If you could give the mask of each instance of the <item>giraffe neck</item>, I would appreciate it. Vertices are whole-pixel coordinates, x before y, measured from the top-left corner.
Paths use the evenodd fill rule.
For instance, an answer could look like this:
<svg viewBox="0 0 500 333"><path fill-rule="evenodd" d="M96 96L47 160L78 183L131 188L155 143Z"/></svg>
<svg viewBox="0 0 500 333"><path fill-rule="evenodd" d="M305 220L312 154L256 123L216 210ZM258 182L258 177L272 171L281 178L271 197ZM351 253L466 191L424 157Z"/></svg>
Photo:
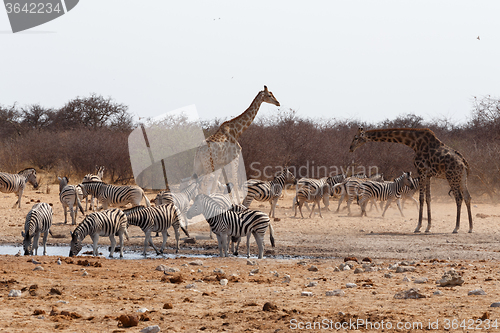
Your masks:
<svg viewBox="0 0 500 333"><path fill-rule="evenodd" d="M230 139L236 141L241 135L250 125L256 116L264 98L264 92L259 92L252 102L250 106L241 114L235 118L225 122L221 125L218 132L221 131L223 135L229 136Z"/></svg>
<svg viewBox="0 0 500 333"><path fill-rule="evenodd" d="M403 144L411 148L416 152L426 149L425 147L433 145L442 145L442 143L431 130L427 129L390 129L386 130L370 130L365 132L366 142L390 142Z"/></svg>

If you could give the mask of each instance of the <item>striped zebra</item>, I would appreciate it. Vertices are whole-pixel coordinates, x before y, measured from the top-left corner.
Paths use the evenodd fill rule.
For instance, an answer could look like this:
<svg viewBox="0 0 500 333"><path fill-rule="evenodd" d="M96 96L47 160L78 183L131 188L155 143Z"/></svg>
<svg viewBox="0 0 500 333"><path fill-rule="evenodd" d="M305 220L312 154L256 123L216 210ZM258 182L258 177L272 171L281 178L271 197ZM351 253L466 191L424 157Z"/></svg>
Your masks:
<svg viewBox="0 0 500 333"><path fill-rule="evenodd" d="M184 222L183 230L189 238L190 237L188 231L188 222L186 217L186 213L189 207L191 200L195 197L198 192L198 183L194 182L190 184L185 188L181 191L177 193L173 193L169 191L163 191L157 194L155 201L155 206L158 206L166 204L173 204L180 210L181 217Z"/></svg>
<svg viewBox="0 0 500 333"><path fill-rule="evenodd" d="M21 198L25 188L28 181L33 185L35 189L38 188L38 183L36 177L36 170L32 168L28 168L21 171L17 174L13 174L5 173L0 172L0 192L7 193L16 193L18 197L17 202L13 205L13 209L17 204L19 209L21 207Z"/></svg>
<svg viewBox="0 0 500 333"><path fill-rule="evenodd" d="M26 217L24 232L20 232L24 239L23 241L24 255L33 255L33 251L37 255L40 234L44 232L43 241L43 246L44 248L43 255L47 255L46 246L47 240L51 225L52 225L53 211L51 206L46 203L36 203L29 212Z"/></svg>
<svg viewBox="0 0 500 333"><path fill-rule="evenodd" d="M340 189L339 187L337 193L335 193L333 189L336 184L339 184L345 181L346 177L345 175L341 174L338 175L327 177L326 182L329 185L330 189L330 196L334 196L335 195L340 194Z"/></svg>
<svg viewBox="0 0 500 333"><path fill-rule="evenodd" d="M84 187L86 193L94 195L102 204L102 209L108 209L108 205L124 205L131 203L133 207L139 205L143 197L147 207L150 207L150 203L143 190L137 186L124 186L110 185L103 182L85 182L80 185Z"/></svg>
<svg viewBox="0 0 500 333"><path fill-rule="evenodd" d="M339 200L338 207L335 213L338 213L340 209L340 206L344 199L345 198L347 202L348 215L351 215L350 205L355 198L357 198L359 185L364 181L370 180L377 181L383 181L383 175L376 174L368 178L363 174L359 174L354 176L346 178L343 182L334 185L331 191L332 193L336 193L340 190L340 194L341 196ZM374 207L378 210L377 206Z"/></svg>
<svg viewBox="0 0 500 333"><path fill-rule="evenodd" d="M167 229L173 226L176 240L176 254L179 250L179 228L181 225L181 214L177 207L174 204L168 203L153 207L137 206L123 211L124 212L130 225L138 226L145 234L144 248L143 255L146 256L148 242L156 252L156 255L163 254L168 237ZM151 233L153 232L161 232L163 236L163 240L160 252L155 246L152 240Z"/></svg>
<svg viewBox="0 0 500 333"><path fill-rule="evenodd" d="M413 187L411 172L405 172L405 173L391 182L387 182L365 181L360 184L358 195L358 202L362 211L361 216L366 215L366 205L370 199L376 205L375 200L382 201L388 201L389 203L395 199L402 216L404 216L400 204L401 192L405 186Z"/></svg>
<svg viewBox="0 0 500 333"><path fill-rule="evenodd" d="M104 170L105 170L104 166L100 166L100 167L96 166L95 168L96 170L96 174L88 174L83 178L82 183L87 182L102 182ZM90 205L92 210L95 211L94 207L94 195L90 194L91 196L91 203ZM88 211L88 195L85 195L86 202L86 206L85 211ZM96 205L98 205L98 202L96 202Z"/></svg>
<svg viewBox="0 0 500 333"><path fill-rule="evenodd" d="M71 234L72 240L71 238L69 257L76 256L81 251L83 239L88 235L90 236L93 242L93 255L98 257L98 241L100 236L109 237L111 244L109 257L113 257L113 255L116 245L115 235L119 236L120 246L120 257L123 257L123 234L129 240L127 229L127 217L120 209L116 208L114 209L106 210L89 214L85 218L75 229Z"/></svg>
<svg viewBox="0 0 500 333"><path fill-rule="evenodd" d="M321 199L328 210L329 203L330 191L330 187L326 182L318 188L316 188L317 184L313 186L309 185L304 186L299 189L295 198L293 202L295 217L297 216L297 205L303 219L302 206L307 202L312 202L313 204L309 217L310 219L314 211L316 204L318 207L320 217L322 218L320 203Z"/></svg>
<svg viewBox="0 0 500 333"><path fill-rule="evenodd" d="M287 168L282 171L270 182L251 179L246 182L245 185L247 189L247 194L243 202L244 207L249 207L251 203L254 199L263 202L267 201L271 204L271 209L268 216L275 217L275 208L278 200L281 195L286 184L296 184L297 182L293 174Z"/></svg>
<svg viewBox="0 0 500 333"><path fill-rule="evenodd" d="M187 213L188 219L198 215L203 214L213 232L217 235L219 252L221 257L227 257L228 245L228 238L233 236L238 237L247 236L247 245L251 235L253 234L259 250L258 258L262 260L264 251L264 234L270 222L269 216L262 212L248 209L243 212L239 213L232 211L225 211L218 206L210 197L204 194L198 194L195 199L193 204ZM247 246L247 256L250 257L250 247ZM274 242L273 234L271 234L273 244Z"/></svg>
<svg viewBox="0 0 500 333"><path fill-rule="evenodd" d="M81 201L83 198L83 192L82 188L78 185L68 185L69 178L65 177L58 177L59 183L59 197L64 209L65 225L67 222L67 210L69 207L70 214L72 221L72 225L75 225L77 216L78 208L81 212L85 217L85 214L81 205ZM73 207L76 206L76 209Z"/></svg>
<svg viewBox="0 0 500 333"><path fill-rule="evenodd" d="M420 182L420 177L416 177L411 179L412 183L412 187L408 186L404 186L401 192L401 200L402 198L401 207L402 211L404 208L404 204L407 199L411 199L416 204L417 210L418 212L419 205L418 201L413 197L416 192L418 191ZM386 211L389 207L392 201L387 201L382 215L383 217Z"/></svg>
<svg viewBox="0 0 500 333"><path fill-rule="evenodd" d="M294 199L292 201L292 206L294 206L297 202L297 196L300 189L307 187L309 191L313 191L311 192L315 194L320 191L320 187L321 189L327 182L328 177L324 177L319 179L311 178L302 178L297 181L296 186L296 195ZM307 200L306 202L303 202L303 204L310 212L311 210L309 207ZM326 210L329 210L328 206Z"/></svg>

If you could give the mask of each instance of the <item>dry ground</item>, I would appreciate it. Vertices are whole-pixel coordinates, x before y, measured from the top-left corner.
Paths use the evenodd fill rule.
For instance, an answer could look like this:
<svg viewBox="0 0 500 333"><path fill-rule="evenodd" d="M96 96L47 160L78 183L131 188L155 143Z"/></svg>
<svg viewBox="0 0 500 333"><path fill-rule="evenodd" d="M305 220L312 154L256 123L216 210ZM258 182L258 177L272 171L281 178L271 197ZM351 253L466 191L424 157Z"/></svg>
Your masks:
<svg viewBox="0 0 500 333"><path fill-rule="evenodd" d="M491 307L492 302L500 302L500 255L499 208L480 199L473 200L474 232L469 235L467 221L463 219L459 234L452 234L455 222L455 203L445 196L433 198L433 226L430 234L414 234L417 216L416 207L408 201L403 219L395 206L391 207L384 219L374 210L366 218L348 217L346 213L323 212L325 218L293 219L290 194L278 203L277 217L281 220L273 222L277 244L272 250L266 234L266 257L251 267L243 256L224 259L204 256L217 254L216 241L208 239L208 225L203 223L191 225L189 231L197 239L196 244L181 244L180 256L175 259L159 258L151 254L146 260L125 260L85 257L65 258L60 266L55 256L36 256L44 270L32 270L37 266L26 256L0 255L0 332L51 332L55 331L102 332L137 332L145 326L159 325L163 331L174 332L260 331L277 332L297 331L299 327L308 328L316 322L316 327L330 328L358 320L369 320L374 326L359 325L359 331L382 331L382 320L386 332L419 331L433 321L442 332L448 324L457 324L457 331L471 331L486 328L487 319L471 326L472 320L489 318L491 324L500 323L500 309ZM37 200L54 204L54 235L67 235L75 227L65 224L55 185L48 194L27 189L20 209L11 208L15 200L14 195L0 194L0 244L20 244L25 215ZM438 287L435 282L452 267L460 272L465 280L464 285L453 287ZM136 310L148 308L137 327L122 328L116 318L123 314L142 315ZM141 249L143 240L141 231L131 226L126 249ZM394 294L416 287L427 297L419 299L395 299ZM404 260L416 268L414 272L400 273L388 269L389 265ZM374 261L374 271L355 274L353 268L362 267L361 259L367 257ZM349 271L335 271L349 255L359 259ZM160 264L177 269L168 275L154 269ZM469 297L467 292L481 287L487 295ZM49 244L69 243L69 238L49 238ZM344 296L326 296L324 292L339 289L345 292ZM23 290L21 297L7 297L11 289ZM253 207L268 212L269 206L254 203ZM417 284L413 280L427 277L427 283ZM167 252L172 253L172 237L169 237ZM201 267L188 264L197 259L202 261ZM270 311L262 310L266 302L272 302ZM221 286L219 279L229 279L228 286ZM345 283L357 283L357 288L347 288ZM301 296L303 291L313 292L311 297ZM178 278L180 283L169 283L171 277ZM285 274L291 277L290 282L283 282ZM194 254L203 256L198 258L181 256ZM101 239L101 244L109 244L109 239ZM90 266L78 265L86 259ZM359 215L359 207L353 206L353 211ZM306 287L310 282L317 282L316 286ZM335 209L337 202L333 201L330 207ZM318 271L308 270L314 264ZM442 296L433 295L440 289ZM257 252L252 242L252 254ZM257 267L259 272L250 274ZM397 329L398 322L404 329ZM385 277L391 271L392 278ZM491 327L488 331L500 331Z"/></svg>

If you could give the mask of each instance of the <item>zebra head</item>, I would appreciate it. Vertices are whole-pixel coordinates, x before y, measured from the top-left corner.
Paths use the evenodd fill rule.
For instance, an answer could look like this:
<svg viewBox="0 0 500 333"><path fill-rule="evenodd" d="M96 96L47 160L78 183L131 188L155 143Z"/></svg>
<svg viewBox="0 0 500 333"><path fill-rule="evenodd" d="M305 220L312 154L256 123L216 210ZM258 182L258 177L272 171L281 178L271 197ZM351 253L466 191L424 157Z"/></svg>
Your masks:
<svg viewBox="0 0 500 333"><path fill-rule="evenodd" d="M19 172L18 174L23 176L26 178L26 182L30 182L36 190L38 188L38 184L37 180L36 171L34 168L29 168Z"/></svg>
<svg viewBox="0 0 500 333"><path fill-rule="evenodd" d="M290 172L289 168L286 168L283 173L284 173L285 177L285 184L291 184L296 185L297 183L297 181L295 177L291 171Z"/></svg>
<svg viewBox="0 0 500 333"><path fill-rule="evenodd" d="M204 213L204 209L205 203L204 205L204 200L206 196L203 194L199 194L195 197L193 205L189 208L189 209L186 214L187 219L191 219L196 216Z"/></svg>
<svg viewBox="0 0 500 333"><path fill-rule="evenodd" d="M69 183L69 179L66 177L58 177L59 183L59 188L60 188L59 192L61 192L65 186Z"/></svg>
<svg viewBox="0 0 500 333"><path fill-rule="evenodd" d="M412 190L415 188L414 183L414 182L411 176L411 172L405 172L395 181L401 181L401 187L405 187L406 186L410 188Z"/></svg>
<svg viewBox="0 0 500 333"><path fill-rule="evenodd" d="M78 237L77 233L75 232L70 232L72 240L71 239L69 256L72 257L78 255L82 248L82 242Z"/></svg>
<svg viewBox="0 0 500 333"><path fill-rule="evenodd" d="M351 153L353 152L362 145L367 142L364 129L363 128L359 128L357 133L354 137L349 150Z"/></svg>
<svg viewBox="0 0 500 333"><path fill-rule="evenodd" d="M24 255L33 255L32 240L33 235L30 235L29 230L26 233L22 231L21 234L23 238L23 243Z"/></svg>

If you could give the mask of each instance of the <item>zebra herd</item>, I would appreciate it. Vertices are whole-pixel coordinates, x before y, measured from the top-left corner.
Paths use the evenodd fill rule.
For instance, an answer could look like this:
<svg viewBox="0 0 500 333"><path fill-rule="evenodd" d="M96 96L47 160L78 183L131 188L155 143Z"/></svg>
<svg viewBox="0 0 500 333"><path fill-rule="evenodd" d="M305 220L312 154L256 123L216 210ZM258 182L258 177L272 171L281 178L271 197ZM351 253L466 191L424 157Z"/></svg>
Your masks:
<svg viewBox="0 0 500 333"><path fill-rule="evenodd" d="M76 225L77 210L80 210L85 217L71 234L70 256L76 255L81 251L83 238L89 235L93 242L93 254L97 255L97 248L99 237L109 237L111 242L110 256L113 256L116 243L115 236L119 236L120 246L120 257L123 257L123 235L128 241L128 233L127 229L130 225L139 227L145 234L143 255L150 244L158 255L164 252L168 236L168 229L173 226L176 242L176 254L179 250L180 229L189 237L187 220L202 214L210 227L210 231L216 234L220 257L227 256L229 245L232 241L231 252L237 256L239 243L242 237L247 236L247 256L250 256L249 240L252 234L257 244L259 259L264 255L264 234L269 227L271 245L275 246L273 230L270 217L275 218L275 211L278 199L283 196L286 185L296 185L296 195L292 203L296 217L298 207L302 217L302 207L307 203L314 203L309 217L313 215L315 206L318 206L319 216L322 217L320 205L321 200L328 211L330 196L340 195L338 211L345 198L350 215L350 205L355 198L361 208L361 216L366 215L366 207L369 201L378 209L375 201L387 202L382 214L384 215L391 202L396 201L401 214L403 216L400 199L412 196L418 186L419 180L411 177L411 173L406 173L392 182L384 182L382 176L378 175L368 178L362 174L349 177L340 175L318 179L304 178L297 180L289 169L285 168L270 181L250 179L245 183L246 195L241 205L232 203L230 195L233 184L220 185L226 192L209 194L198 193L199 181L195 180L178 193L164 191L157 194L154 200L155 206L151 205L143 190L137 186L120 186L107 184L102 181L104 168L100 166L95 174L87 174L79 185L68 185L68 177L59 177L60 201L63 206L66 224L68 208L72 221L72 225ZM37 254L39 236L43 233L44 256L46 252L46 241L52 222L52 207L44 202L34 205L26 217L24 232L22 232L25 255ZM38 188L35 169L29 168L15 174L0 173L0 191L6 193L15 193L19 196L15 205L20 207L21 196L28 182ZM270 203L271 208L268 214L249 208L253 200ZM152 232L162 233L163 241L159 250L152 241ZM88 206L88 196L91 196L91 213L86 216L82 206L83 197L87 199L86 210ZM132 204L132 208L122 210L117 208L108 209L109 205L123 205ZM95 211L99 203L103 206L101 211ZM145 206L139 205L144 197Z"/></svg>

